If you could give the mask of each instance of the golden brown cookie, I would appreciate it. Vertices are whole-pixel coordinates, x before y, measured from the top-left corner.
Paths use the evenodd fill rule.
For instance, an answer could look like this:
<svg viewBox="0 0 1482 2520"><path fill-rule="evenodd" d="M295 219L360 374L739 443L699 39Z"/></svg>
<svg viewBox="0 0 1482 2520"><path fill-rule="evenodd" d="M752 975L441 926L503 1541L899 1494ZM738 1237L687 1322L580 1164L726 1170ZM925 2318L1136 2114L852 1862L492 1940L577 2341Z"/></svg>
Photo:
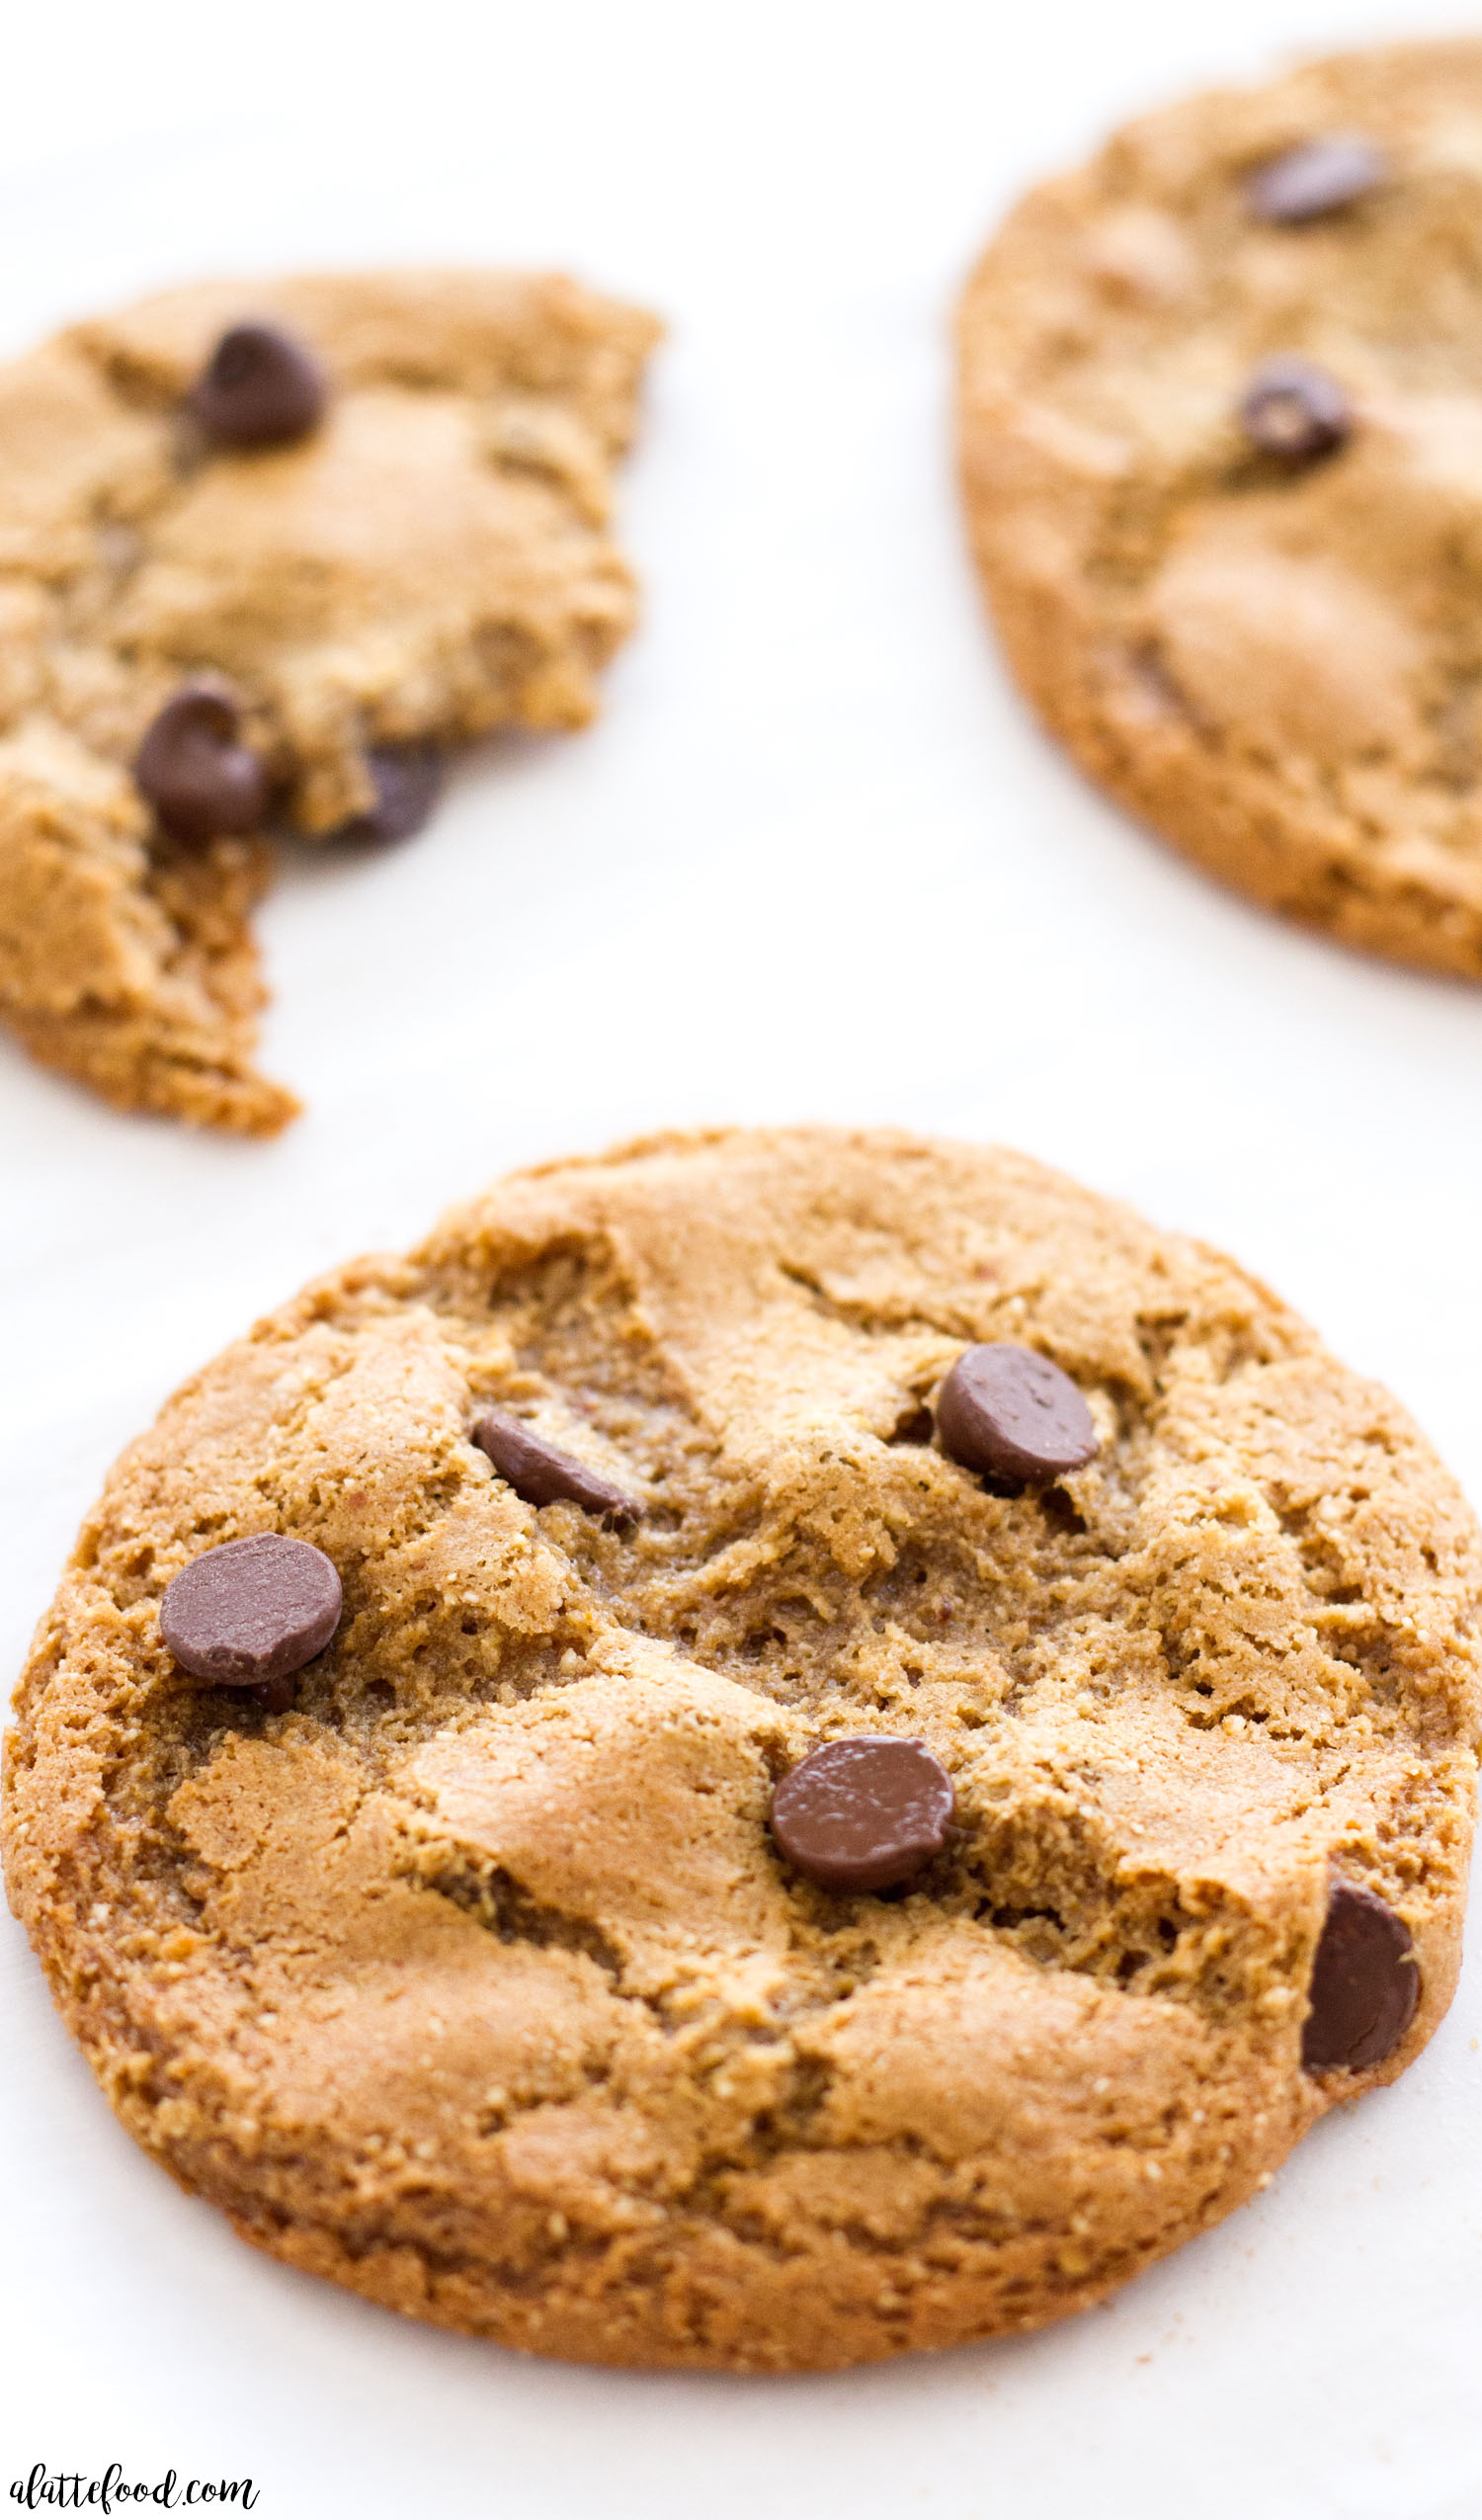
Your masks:
<svg viewBox="0 0 1482 2520"><path fill-rule="evenodd" d="M1091 776L1203 866L1249 895L1358 946L1444 971L1482 978L1482 42L1455 42L1360 53L1319 63L1261 90L1205 95L1130 126L1084 170L1043 185L1019 206L975 271L960 307L959 451L973 546L1013 667L1037 709Z"/></svg>
<svg viewBox="0 0 1482 2520"><path fill-rule="evenodd" d="M10 1742L3 1840L11 1894L107 2095L137 2140L263 2248L409 2313L543 2353L609 2362L773 2369L843 2364L1034 2325L1091 2303L1253 2193L1324 2111L1404 2069L1446 2010L1457 1969L1477 1754L1479 1536L1460 1495L1405 1414L1240 1269L1024 1159L899 1135L799 1131L670 1138L507 1179L405 1258L361 1260L307 1289L183 1389L113 1472L36 1640Z"/></svg>
<svg viewBox="0 0 1482 2520"><path fill-rule="evenodd" d="M633 582L608 532L612 468L630 437L640 371L659 329L651 318L562 280L467 270L346 275L199 285L75 328L0 372L0 1014L35 1055L123 1105L254 1134L278 1130L297 1105L252 1065L261 987L247 916L267 877L263 826L281 821L312 839L348 831L399 837L429 810L443 751L503 726L575 727L594 711L594 675L632 624Z"/></svg>

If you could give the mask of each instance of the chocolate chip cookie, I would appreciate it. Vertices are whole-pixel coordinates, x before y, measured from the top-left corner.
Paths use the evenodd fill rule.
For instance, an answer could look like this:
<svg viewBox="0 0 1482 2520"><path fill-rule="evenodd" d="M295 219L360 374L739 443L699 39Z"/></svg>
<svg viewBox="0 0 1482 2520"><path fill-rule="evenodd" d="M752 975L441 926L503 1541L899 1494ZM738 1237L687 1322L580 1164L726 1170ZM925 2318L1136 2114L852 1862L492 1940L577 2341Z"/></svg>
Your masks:
<svg viewBox="0 0 1482 2520"><path fill-rule="evenodd" d="M1459 41L1355 54L1315 64L1261 90L1198 97L1122 130L1085 170L1042 186L1018 208L975 271L960 308L960 451L972 544L1012 665L1036 708L1090 775L1200 864L1252 897L1355 945L1442 971L1482 978L1482 42Z"/></svg>
<svg viewBox="0 0 1482 2520"><path fill-rule="evenodd" d="M594 711L594 676L632 624L633 582L608 532L612 471L632 431L637 383L658 325L564 279L464 270L347 275L193 286L71 330L0 372L0 1015L34 1055L123 1105L249 1134L277 1131L298 1106L252 1064L262 988L248 919L268 872L263 830L280 823L308 838L404 838L432 809L447 749L505 726L576 727Z"/></svg>
<svg viewBox="0 0 1482 2520"><path fill-rule="evenodd" d="M1406 1416L1237 1266L1013 1155L877 1134L803 1132L668 1138L512 1178L448 1219L408 1259L364 1259L311 1286L183 1389L112 1473L38 1636L10 1743L4 1836L8 1883L69 2023L125 2126L261 2247L408 2313L550 2355L773 2370L842 2364L1031 2326L1091 2303L1250 2196L1324 2112L1403 2070L1445 2012L1458 1963L1478 1737L1479 1535L1456 1488Z"/></svg>

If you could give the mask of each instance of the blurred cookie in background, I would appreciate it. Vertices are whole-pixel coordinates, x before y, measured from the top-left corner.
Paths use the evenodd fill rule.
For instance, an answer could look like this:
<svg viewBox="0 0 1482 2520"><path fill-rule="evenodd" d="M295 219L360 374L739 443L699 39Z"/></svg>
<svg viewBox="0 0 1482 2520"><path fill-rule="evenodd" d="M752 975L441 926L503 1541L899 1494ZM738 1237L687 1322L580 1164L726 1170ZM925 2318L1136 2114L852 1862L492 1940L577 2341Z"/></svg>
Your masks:
<svg viewBox="0 0 1482 2520"><path fill-rule="evenodd" d="M263 988L248 918L271 871L263 832L283 826L311 840L405 838L434 808L448 753L500 727L579 727L597 708L596 675L633 624L634 582L610 531L613 468L631 437L642 366L661 329L653 318L559 278L468 270L350 274L196 285L73 328L0 372L0 1016L36 1057L127 1107L254 1134L277 1131L298 1105L252 1060Z"/></svg>
<svg viewBox="0 0 1482 2520"><path fill-rule="evenodd" d="M1482 978L1482 42L1456 41L1337 56L1259 89L1200 96L1128 126L1084 169L1042 185L1016 209L972 275L958 312L960 462L973 549L1013 669L1037 710L1091 777L1209 871L1252 897L1353 945L1438 970Z"/></svg>

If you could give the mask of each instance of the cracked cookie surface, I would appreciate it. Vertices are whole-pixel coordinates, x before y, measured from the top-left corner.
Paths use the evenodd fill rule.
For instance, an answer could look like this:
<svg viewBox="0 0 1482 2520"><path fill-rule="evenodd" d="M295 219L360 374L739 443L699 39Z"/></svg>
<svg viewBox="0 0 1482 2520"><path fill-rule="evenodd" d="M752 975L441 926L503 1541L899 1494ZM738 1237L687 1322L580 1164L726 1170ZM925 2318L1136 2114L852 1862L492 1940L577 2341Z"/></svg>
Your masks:
<svg viewBox="0 0 1482 2520"><path fill-rule="evenodd" d="M409 1258L363 1260L313 1285L185 1386L115 1470L38 1636L10 1740L4 1833L8 1883L66 2017L124 2124L261 2247L407 2312L539 2352L608 2362L776 2368L836 2365L1033 2325L1088 2304L1251 2195L1325 2109L1404 2068L1446 2009L1457 1967L1477 1755L1479 1536L1458 1491L1404 1414L1236 1266L1017 1156L882 1134L804 1131L671 1138L513 1177L448 1219ZM182 1674L159 1638L164 1587L206 1549L267 1530L308 1541L340 1571L345 1618L281 1714ZM893 1733L924 1740L952 1777L955 1823L923 1874L878 1895L826 1890L788 1870L767 1828L772 1784L823 1740ZM967 1341L1029 1344L1071 1375L1093 1412L1100 1450L1052 1485L999 1495L931 1443L930 1401ZM1302 2070L1307 1992L1334 1878L1383 1900L1414 1939L1420 2009L1391 2056L1363 2072ZM570 1499L523 1504L471 1436L487 1407L513 1412L642 1509L607 1524Z"/></svg>
<svg viewBox="0 0 1482 2520"><path fill-rule="evenodd" d="M573 728L593 714L596 674L632 624L633 581L609 533L612 469L631 435L638 377L659 330L652 318L554 277L448 270L205 283L79 325L0 373L0 1016L35 1056L127 1107L256 1134L278 1130L298 1106L252 1061L262 991L247 915L269 872L261 839L216 837L186 846L159 827L130 774L144 732L173 694L204 672L226 677L272 789L275 816L312 840L356 824L376 802L375 757L419 758L505 727ZM266 318L308 346L328 380L324 417L294 443L240 451L209 439L190 414L189 391L218 339L245 315Z"/></svg>
<svg viewBox="0 0 1482 2520"><path fill-rule="evenodd" d="M1259 90L1204 95L1128 126L1086 169L1041 186L1016 209L970 280L959 313L959 437L964 493L975 553L1014 671L1045 720L1092 777L1205 868L1249 895L1360 948L1474 979L1482 975L1482 42L1460 41L1340 56ZM1306 436L1307 461L1262 452L1240 412L1260 370L1295 360L1346 412L1341 444ZM1371 144L1367 180L1324 209L1297 199L1292 152L1333 140L1354 159L1358 140Z"/></svg>

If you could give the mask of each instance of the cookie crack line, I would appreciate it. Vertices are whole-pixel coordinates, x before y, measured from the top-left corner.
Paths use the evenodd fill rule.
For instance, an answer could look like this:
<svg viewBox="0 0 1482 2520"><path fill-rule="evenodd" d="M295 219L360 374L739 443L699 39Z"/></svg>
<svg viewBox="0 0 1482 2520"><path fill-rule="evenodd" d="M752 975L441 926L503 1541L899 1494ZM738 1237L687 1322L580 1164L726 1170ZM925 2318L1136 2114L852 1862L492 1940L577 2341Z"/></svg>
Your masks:
<svg viewBox="0 0 1482 2520"><path fill-rule="evenodd" d="M1092 779L1209 872L1258 901L1363 950L1473 979L1482 978L1482 733L1473 441L1481 431L1482 182L1460 134L1482 126L1482 44L1471 41L1394 46L1316 61L1268 86L1196 97L1129 125L1085 168L1042 185L1020 204L981 259L958 309L958 448L968 527L992 614L1027 696Z"/></svg>
<svg viewBox="0 0 1482 2520"><path fill-rule="evenodd" d="M24 1675L8 1748L3 1839L8 1885L70 2026L129 2131L276 2253L417 2315L579 2359L758 2368L842 2363L1029 2326L1092 2301L1255 2191L1318 2115L1404 2069L1441 2020L1455 1981L1477 1764L1479 1536L1458 1491L1404 1414L1234 1264L1016 1156L864 1131L714 1132L516 1176L450 1218L416 1253L331 1272L193 1380L122 1461L89 1518ZM799 1279L862 1308L843 1320Z"/></svg>
<svg viewBox="0 0 1482 2520"><path fill-rule="evenodd" d="M119 1105L245 1134L272 1134L298 1106L253 1064L262 982L249 919L270 876L269 833L369 846L405 840L433 813L449 758L507 726L555 731L586 723L597 706L597 674L634 623L634 583L609 530L613 471L632 433L642 370L660 330L653 318L553 276L433 269L200 284L75 327L0 372L0 1018L33 1056Z"/></svg>

